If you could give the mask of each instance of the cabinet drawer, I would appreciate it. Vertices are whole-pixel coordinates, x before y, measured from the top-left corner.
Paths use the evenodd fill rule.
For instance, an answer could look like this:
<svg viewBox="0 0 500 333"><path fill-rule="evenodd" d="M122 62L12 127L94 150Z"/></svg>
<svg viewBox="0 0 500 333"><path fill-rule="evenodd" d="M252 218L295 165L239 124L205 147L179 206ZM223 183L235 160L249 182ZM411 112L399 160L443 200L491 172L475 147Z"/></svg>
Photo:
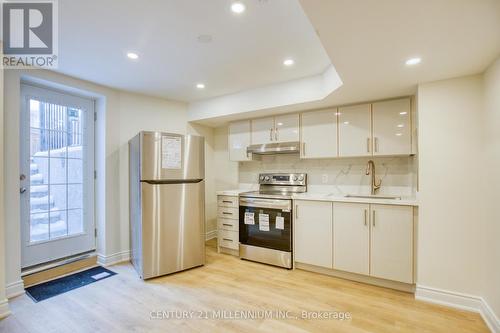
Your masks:
<svg viewBox="0 0 500 333"><path fill-rule="evenodd" d="M239 249L239 236L238 232L234 231L220 230L218 230L218 246L228 248L232 249L237 250Z"/></svg>
<svg viewBox="0 0 500 333"><path fill-rule="evenodd" d="M222 218L237 219L238 219L238 208L226 207L218 207L218 217Z"/></svg>
<svg viewBox="0 0 500 333"><path fill-rule="evenodd" d="M218 218L218 229L221 230L235 231L238 232L239 230L239 220L235 219Z"/></svg>
<svg viewBox="0 0 500 333"><path fill-rule="evenodd" d="M238 197L234 196L218 196L218 206L221 207L229 207L238 208L239 203L238 202Z"/></svg>

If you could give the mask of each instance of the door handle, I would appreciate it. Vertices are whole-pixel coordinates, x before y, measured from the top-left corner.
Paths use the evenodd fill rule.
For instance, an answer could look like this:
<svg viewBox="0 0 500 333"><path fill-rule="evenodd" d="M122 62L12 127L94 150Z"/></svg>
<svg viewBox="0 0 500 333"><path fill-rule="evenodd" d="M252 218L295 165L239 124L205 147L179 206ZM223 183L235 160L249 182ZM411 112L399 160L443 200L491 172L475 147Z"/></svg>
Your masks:
<svg viewBox="0 0 500 333"><path fill-rule="evenodd" d="M270 128L270 141L273 141L273 128Z"/></svg>
<svg viewBox="0 0 500 333"><path fill-rule="evenodd" d="M275 141L278 141L278 128L276 128L275 131Z"/></svg>
<svg viewBox="0 0 500 333"><path fill-rule="evenodd" d="M378 150L378 139L376 136L374 139L374 146L375 146L374 148L375 152L378 152L379 148Z"/></svg>
<svg viewBox="0 0 500 333"><path fill-rule="evenodd" d="M370 138L367 138L367 151L369 154L370 150Z"/></svg>
<svg viewBox="0 0 500 333"><path fill-rule="evenodd" d="M295 210L295 216L297 220L298 218L298 205L296 205Z"/></svg>
<svg viewBox="0 0 500 333"><path fill-rule="evenodd" d="M302 156L306 156L305 149L305 144L307 143L303 142L302 147Z"/></svg>
<svg viewBox="0 0 500 333"><path fill-rule="evenodd" d="M373 210L372 215L372 224L374 228L376 224L375 221L375 210Z"/></svg>
<svg viewBox="0 0 500 333"><path fill-rule="evenodd" d="M367 216L368 214L367 215L368 212L366 208L364 211L364 225L367 226Z"/></svg>
<svg viewBox="0 0 500 333"><path fill-rule="evenodd" d="M22 194L26 192L27 190L27 188L25 187L21 187L20 190L21 195Z"/></svg>

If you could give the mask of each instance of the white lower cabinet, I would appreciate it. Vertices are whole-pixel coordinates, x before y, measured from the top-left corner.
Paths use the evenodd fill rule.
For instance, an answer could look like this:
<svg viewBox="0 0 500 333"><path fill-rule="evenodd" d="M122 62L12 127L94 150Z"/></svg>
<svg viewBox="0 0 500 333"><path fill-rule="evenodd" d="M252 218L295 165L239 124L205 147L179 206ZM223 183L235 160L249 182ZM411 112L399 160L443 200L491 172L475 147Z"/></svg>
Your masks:
<svg viewBox="0 0 500 333"><path fill-rule="evenodd" d="M218 251L235 255L237 255L239 248L239 214L238 209L239 205L238 196L227 196L219 195L218 198L217 231Z"/></svg>
<svg viewBox="0 0 500 333"><path fill-rule="evenodd" d="M339 270L360 274L369 275L369 266L370 262L369 249L370 243L369 204L347 203L340 203L336 202L333 206L333 267Z"/></svg>
<svg viewBox="0 0 500 333"><path fill-rule="evenodd" d="M375 277L408 283L413 283L413 211L412 207L405 206L371 205L371 218L370 275Z"/></svg>
<svg viewBox="0 0 500 333"><path fill-rule="evenodd" d="M294 254L296 262L329 268L332 268L332 204L331 202L295 200L295 210L294 229L295 239Z"/></svg>
<svg viewBox="0 0 500 333"><path fill-rule="evenodd" d="M361 203L354 203L295 200L295 262L307 264L394 281L414 284L413 261L414 218L412 206L388 205Z"/></svg>

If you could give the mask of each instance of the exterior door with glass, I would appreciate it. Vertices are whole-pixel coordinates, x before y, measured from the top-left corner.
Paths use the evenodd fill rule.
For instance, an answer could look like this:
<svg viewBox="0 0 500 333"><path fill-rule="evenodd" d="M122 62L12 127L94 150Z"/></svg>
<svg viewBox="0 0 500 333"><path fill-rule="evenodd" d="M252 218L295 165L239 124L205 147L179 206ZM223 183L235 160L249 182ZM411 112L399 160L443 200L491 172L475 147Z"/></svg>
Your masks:
<svg viewBox="0 0 500 333"><path fill-rule="evenodd" d="M23 268L90 251L95 249L94 200L94 104L92 100L23 84L21 98L21 162L21 173L20 177L22 258L21 263Z"/></svg>

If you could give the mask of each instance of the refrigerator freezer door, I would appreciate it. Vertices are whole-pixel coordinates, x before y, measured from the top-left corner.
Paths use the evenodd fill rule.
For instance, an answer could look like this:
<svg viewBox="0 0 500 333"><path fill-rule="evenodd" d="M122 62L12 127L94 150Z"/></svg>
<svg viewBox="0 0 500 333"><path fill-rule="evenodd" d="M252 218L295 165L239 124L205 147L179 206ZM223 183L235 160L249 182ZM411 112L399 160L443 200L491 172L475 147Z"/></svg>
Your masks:
<svg viewBox="0 0 500 333"><path fill-rule="evenodd" d="M171 184L159 184L141 183L142 201L142 247L142 268L142 278L145 279L175 272L205 264L205 239L204 180L197 183Z"/></svg>
<svg viewBox="0 0 500 333"><path fill-rule="evenodd" d="M141 173L140 178L144 181L164 181L173 180L204 179L204 138L199 136L184 135L155 132L141 132L141 145L140 149L141 159L140 163L141 167Z"/></svg>

